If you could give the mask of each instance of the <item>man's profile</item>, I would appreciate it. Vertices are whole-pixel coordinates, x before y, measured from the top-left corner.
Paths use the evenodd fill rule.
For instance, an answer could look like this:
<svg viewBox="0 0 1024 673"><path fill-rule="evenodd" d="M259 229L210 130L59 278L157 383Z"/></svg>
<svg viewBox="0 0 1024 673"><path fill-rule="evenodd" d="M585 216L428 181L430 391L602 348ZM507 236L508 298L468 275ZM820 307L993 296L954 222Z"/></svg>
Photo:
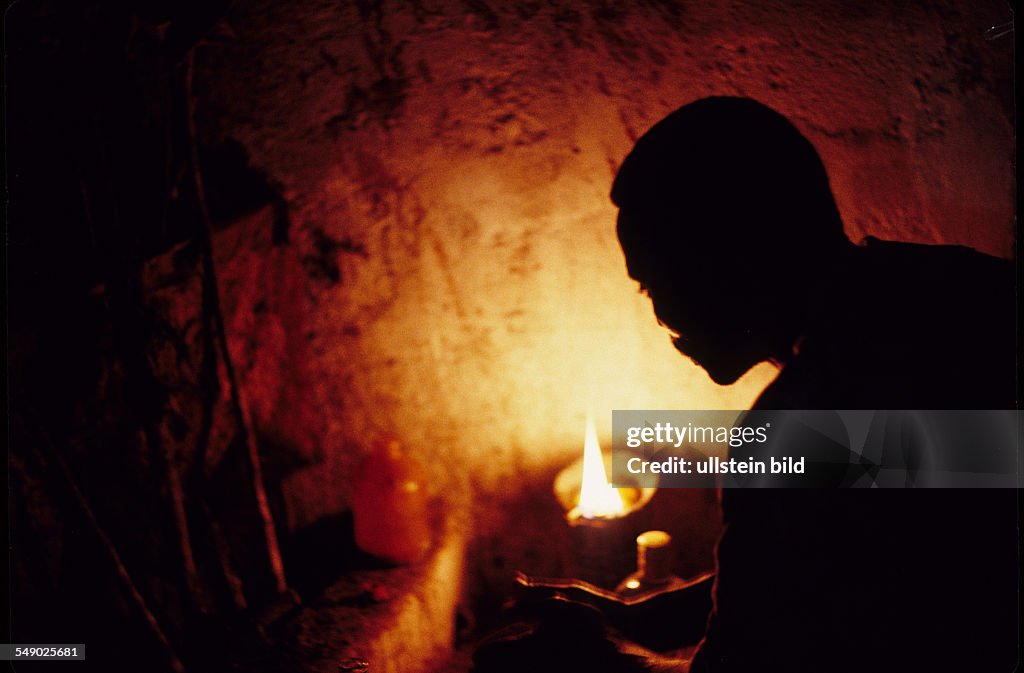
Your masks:
<svg viewBox="0 0 1024 673"><path fill-rule="evenodd" d="M821 159L809 141L783 116L752 99L706 98L680 108L646 132L623 163L611 191L618 210L618 233L630 275L650 297L658 320L673 332L674 346L722 385L731 384L760 361L775 361L781 372L755 403L755 409L1013 409L1016 405L1016 354L1013 265L963 247L918 245L870 240L859 246L847 240ZM1013 670L1018 640L1016 498L1015 490L776 490L723 491L724 532L718 544L715 605L705 638L691 669L695 671Z"/></svg>

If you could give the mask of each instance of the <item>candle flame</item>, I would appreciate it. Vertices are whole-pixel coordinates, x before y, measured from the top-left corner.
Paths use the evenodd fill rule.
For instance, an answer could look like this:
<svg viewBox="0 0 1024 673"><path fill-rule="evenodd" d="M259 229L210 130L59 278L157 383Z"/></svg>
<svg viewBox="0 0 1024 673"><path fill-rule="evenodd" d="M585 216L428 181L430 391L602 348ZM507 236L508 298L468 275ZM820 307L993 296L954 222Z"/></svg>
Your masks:
<svg viewBox="0 0 1024 673"><path fill-rule="evenodd" d="M592 418L588 416L586 425L581 489L577 508L582 516L588 518L610 517L624 513L625 507L619 491L609 483L596 432L596 428Z"/></svg>

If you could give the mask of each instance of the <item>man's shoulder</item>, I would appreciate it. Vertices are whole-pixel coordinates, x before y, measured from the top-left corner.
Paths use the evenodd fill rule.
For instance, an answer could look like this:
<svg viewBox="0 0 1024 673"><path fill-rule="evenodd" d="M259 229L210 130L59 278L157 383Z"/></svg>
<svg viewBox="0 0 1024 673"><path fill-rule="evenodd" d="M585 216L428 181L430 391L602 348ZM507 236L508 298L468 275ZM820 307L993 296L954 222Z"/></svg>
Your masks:
<svg viewBox="0 0 1024 673"><path fill-rule="evenodd" d="M1014 362L1016 336L1016 277L1013 263L963 246L899 243L869 239L864 246L865 255L862 272L861 300L854 310L860 310L865 335L911 349L904 357L919 353L925 357L982 358L992 354L1004 359L1005 367Z"/></svg>
<svg viewBox="0 0 1024 673"><path fill-rule="evenodd" d="M878 271L888 270L888 274L906 279L915 275L926 274L932 277L948 278L969 285L992 283L999 287L1012 290L1014 286L1014 267L1012 262L960 245L932 245L882 240L868 235L860 246L864 254L864 267Z"/></svg>
<svg viewBox="0 0 1024 673"><path fill-rule="evenodd" d="M822 310L813 330L806 334L799 352L758 399L759 408L1005 408L1015 402L1016 330L1015 276L1012 263L960 246L931 246L869 239L860 247L858 261L839 294Z"/></svg>

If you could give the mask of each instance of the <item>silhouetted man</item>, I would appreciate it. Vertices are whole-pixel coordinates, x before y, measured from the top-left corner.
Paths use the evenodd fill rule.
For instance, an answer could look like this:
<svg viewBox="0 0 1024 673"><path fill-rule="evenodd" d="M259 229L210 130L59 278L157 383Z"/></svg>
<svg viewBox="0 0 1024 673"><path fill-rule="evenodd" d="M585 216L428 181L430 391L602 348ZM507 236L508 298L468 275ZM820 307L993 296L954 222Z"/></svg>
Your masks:
<svg viewBox="0 0 1024 673"><path fill-rule="evenodd" d="M1012 264L961 247L911 245L870 239L856 247L846 238L824 168L813 146L783 116L748 98L707 98L678 109L647 132L624 161L611 192L618 209L618 233L630 274L651 298L658 320L674 333L675 348L705 369L716 383L730 385L757 363L772 360L782 371L756 402L756 409L1011 409L1016 407L1015 296ZM1016 490L947 490L733 489L721 494L725 528L718 545L715 607L692 671L1011 671L1018 653Z"/></svg>

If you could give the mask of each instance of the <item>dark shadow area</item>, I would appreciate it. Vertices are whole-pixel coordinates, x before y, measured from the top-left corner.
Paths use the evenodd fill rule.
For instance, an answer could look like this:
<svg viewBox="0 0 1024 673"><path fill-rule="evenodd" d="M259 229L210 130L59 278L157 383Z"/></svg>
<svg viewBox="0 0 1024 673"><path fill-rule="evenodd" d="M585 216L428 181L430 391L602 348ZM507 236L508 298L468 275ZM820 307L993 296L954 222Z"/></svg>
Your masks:
<svg viewBox="0 0 1024 673"><path fill-rule="evenodd" d="M387 565L361 551L355 544L353 516L351 512L345 512L337 516L325 517L293 534L282 545L282 556L289 571L290 584L299 594L304 602L313 600L335 581L346 573L355 570L368 570L385 569ZM368 605L375 601L369 593L366 598Z"/></svg>

